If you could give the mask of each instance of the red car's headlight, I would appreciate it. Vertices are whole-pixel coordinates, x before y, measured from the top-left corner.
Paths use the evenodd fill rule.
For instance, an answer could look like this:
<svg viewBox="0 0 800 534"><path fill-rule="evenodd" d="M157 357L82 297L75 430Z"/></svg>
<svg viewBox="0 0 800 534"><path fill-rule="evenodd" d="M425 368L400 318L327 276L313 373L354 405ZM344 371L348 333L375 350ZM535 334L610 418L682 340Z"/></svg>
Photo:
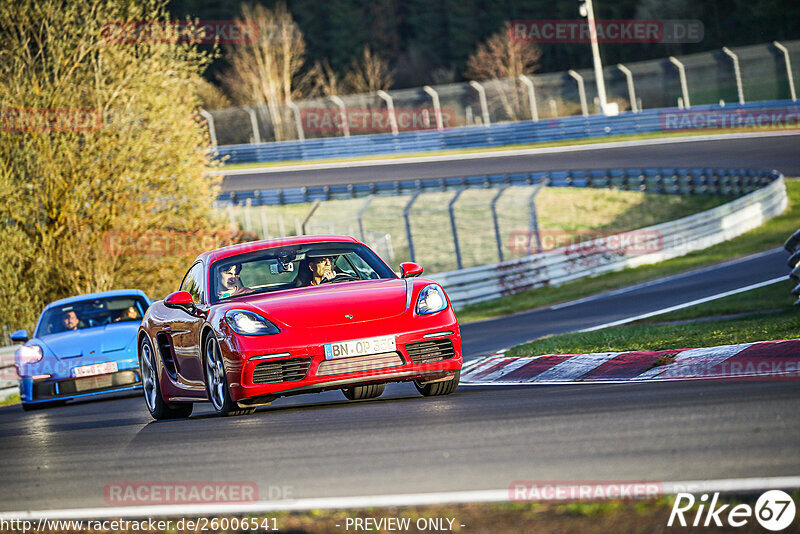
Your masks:
<svg viewBox="0 0 800 534"><path fill-rule="evenodd" d="M422 289L417 300L417 313L421 315L429 314L441 311L447 308L447 300L442 289L437 284L429 284Z"/></svg>
<svg viewBox="0 0 800 534"><path fill-rule="evenodd" d="M228 324L235 333L242 335L271 335L279 333L279 329L273 323L254 312L247 310L242 310L234 309L226 312L225 317Z"/></svg>

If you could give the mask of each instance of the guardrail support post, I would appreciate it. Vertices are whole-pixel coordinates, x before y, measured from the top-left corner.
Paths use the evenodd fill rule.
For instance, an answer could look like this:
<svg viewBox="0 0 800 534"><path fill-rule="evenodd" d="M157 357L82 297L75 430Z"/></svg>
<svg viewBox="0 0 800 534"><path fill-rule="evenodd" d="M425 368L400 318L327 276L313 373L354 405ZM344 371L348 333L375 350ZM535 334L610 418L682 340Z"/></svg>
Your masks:
<svg viewBox="0 0 800 534"><path fill-rule="evenodd" d="M685 67L683 63L673 56L669 56L669 61L678 68L681 87L683 102L685 108L690 110L691 106L689 96L687 80L685 72Z"/></svg>
<svg viewBox="0 0 800 534"><path fill-rule="evenodd" d="M403 215L406 229L408 244L410 261L415 262L415 254L414 250L413 243L412 233L410 225L410 211L414 203L417 199L421 193L421 191L417 191L408 202L403 211Z"/></svg>
<svg viewBox="0 0 800 534"><path fill-rule="evenodd" d="M299 108L293 101L290 100L286 102L288 107L291 109L294 115L298 138L301 142L305 140L304 130L302 125L301 114Z"/></svg>
<svg viewBox="0 0 800 534"><path fill-rule="evenodd" d="M437 130L443 130L443 124L442 115L439 97L437 91L427 84L423 89L427 94L431 96L434 109L435 118L437 127Z"/></svg>
<svg viewBox="0 0 800 534"><path fill-rule="evenodd" d="M502 243L498 217L497 215L496 208L497 203L507 187L502 187L493 198L490 205L492 216L498 253L499 262L504 262L504 257L502 247Z"/></svg>
<svg viewBox="0 0 800 534"><path fill-rule="evenodd" d="M483 125L488 126L491 124L489 115L485 89L481 84L473 80L469 82L470 86L474 88L478 92L482 115Z"/></svg>
<svg viewBox="0 0 800 534"><path fill-rule="evenodd" d="M302 221L301 224L302 235L306 235L306 227L311 218L320 205L320 200L315 200L312 205L308 212Z"/></svg>
<svg viewBox="0 0 800 534"><path fill-rule="evenodd" d="M546 184L548 180L544 179L538 182L529 197L530 214L529 227L529 231L530 235L527 253L531 254L532 250L533 238L535 235L537 246L537 252L542 252L541 236L538 223L538 219L535 206L535 197Z"/></svg>
<svg viewBox="0 0 800 534"><path fill-rule="evenodd" d="M386 92L382 90L378 90L377 95L385 101L387 105L387 109L389 117L390 124L392 131L393 135L397 136L399 132L396 115L392 97Z"/></svg>
<svg viewBox="0 0 800 534"><path fill-rule="evenodd" d="M528 92L529 105L531 113L531 118L534 122L538 122L539 118L538 114L538 110L535 98L535 93L533 81L529 76L524 75L520 75L519 79L526 85Z"/></svg>
<svg viewBox="0 0 800 534"><path fill-rule="evenodd" d="M777 49L783 53L787 72L789 85L790 89L791 98L793 101L797 101L793 77L793 74L791 68L791 63L788 49L783 45L775 40L773 44Z"/></svg>
<svg viewBox="0 0 800 534"><path fill-rule="evenodd" d="M727 47L723 47L722 50L725 54L731 58L733 62L734 72L739 102L741 104L745 103L743 92L742 82L738 56Z"/></svg>
<svg viewBox="0 0 800 534"><path fill-rule="evenodd" d="M260 144L261 142L260 132L259 130L257 118L255 111L252 107L248 106L243 106L243 108L249 115L253 134L254 144Z"/></svg>
<svg viewBox="0 0 800 534"><path fill-rule="evenodd" d="M357 222L359 229L360 237L361 241L365 241L365 233L363 225L363 217L371 202L374 197L371 195L367 197L365 201L359 210L357 216Z"/></svg>
<svg viewBox="0 0 800 534"><path fill-rule="evenodd" d="M456 202L465 189L463 188L457 191L449 203L448 208L455 251L457 264L457 269L461 270L463 267L461 252L458 238L457 227L455 219L454 208Z"/></svg>
<svg viewBox="0 0 800 534"><path fill-rule="evenodd" d="M213 116L207 111L203 109L200 109L199 112L202 117L206 119L208 125L210 138L211 140L212 146L217 146L217 139L215 129Z"/></svg>
<svg viewBox="0 0 800 534"><path fill-rule="evenodd" d="M333 95L329 97L339 108L343 120L343 124L342 128L344 133L344 137L350 137L349 123L344 102L338 95Z"/></svg>
<svg viewBox="0 0 800 534"><path fill-rule="evenodd" d="M631 106L631 110L633 113L637 113L640 111L637 107L637 101L634 84L632 73L627 67L622 64L617 64L617 68L625 75L627 82L627 86L629 94L629 98Z"/></svg>
<svg viewBox="0 0 800 534"><path fill-rule="evenodd" d="M582 115L585 117L588 116L588 109L587 105L585 89L584 84L584 80L582 76L574 70L570 69L568 72L569 75L577 81L582 111Z"/></svg>

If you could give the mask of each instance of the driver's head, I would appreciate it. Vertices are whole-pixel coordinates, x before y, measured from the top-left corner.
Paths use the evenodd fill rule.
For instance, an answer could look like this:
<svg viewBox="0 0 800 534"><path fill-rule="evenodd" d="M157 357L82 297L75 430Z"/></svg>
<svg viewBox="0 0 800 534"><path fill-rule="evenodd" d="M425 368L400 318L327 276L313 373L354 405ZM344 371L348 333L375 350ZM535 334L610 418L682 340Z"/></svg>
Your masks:
<svg viewBox="0 0 800 534"><path fill-rule="evenodd" d="M63 327L67 330L74 330L78 328L79 324L79 319L75 311L70 310L66 312L62 315L62 323Z"/></svg>
<svg viewBox="0 0 800 534"><path fill-rule="evenodd" d="M223 291L234 290L239 286L239 275L241 271L241 264L236 263L221 267L220 274L219 273L221 290Z"/></svg>
<svg viewBox="0 0 800 534"><path fill-rule="evenodd" d="M309 268L314 276L318 277L322 277L326 272L332 271L333 267L333 258L326 256L322 257L314 257L309 260Z"/></svg>

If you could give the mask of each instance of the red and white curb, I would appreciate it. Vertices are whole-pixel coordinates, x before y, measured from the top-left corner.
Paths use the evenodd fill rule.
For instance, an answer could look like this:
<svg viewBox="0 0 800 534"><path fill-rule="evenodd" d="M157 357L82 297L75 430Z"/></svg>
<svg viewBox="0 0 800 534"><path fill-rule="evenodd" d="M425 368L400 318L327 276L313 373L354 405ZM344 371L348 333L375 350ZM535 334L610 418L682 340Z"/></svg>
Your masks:
<svg viewBox="0 0 800 534"><path fill-rule="evenodd" d="M548 384L669 380L737 378L767 378L800 379L800 339L792 339L717 346L705 348L580 354L553 354L531 357L505 357L506 349L485 358L470 362L462 368L461 385L513 384Z"/></svg>

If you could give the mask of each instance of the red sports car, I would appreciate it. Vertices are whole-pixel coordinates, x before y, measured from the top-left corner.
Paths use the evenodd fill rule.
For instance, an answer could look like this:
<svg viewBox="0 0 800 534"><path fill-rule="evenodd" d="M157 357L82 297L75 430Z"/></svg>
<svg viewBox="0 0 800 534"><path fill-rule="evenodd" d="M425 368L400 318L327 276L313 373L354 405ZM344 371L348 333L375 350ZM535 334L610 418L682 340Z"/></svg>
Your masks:
<svg viewBox="0 0 800 534"><path fill-rule="evenodd" d="M418 277L423 268L413 263L402 263L400 277L363 243L346 236L304 236L295 238L260 241L226 247L201 254L187 271L178 291L149 306L138 335L138 352L147 407L155 419L190 416L194 402L209 401L220 415L244 414L281 396L341 389L348 400L378 397L388 382L413 381L422 396L448 395L457 389L462 363L459 325L444 290L434 281Z"/></svg>

